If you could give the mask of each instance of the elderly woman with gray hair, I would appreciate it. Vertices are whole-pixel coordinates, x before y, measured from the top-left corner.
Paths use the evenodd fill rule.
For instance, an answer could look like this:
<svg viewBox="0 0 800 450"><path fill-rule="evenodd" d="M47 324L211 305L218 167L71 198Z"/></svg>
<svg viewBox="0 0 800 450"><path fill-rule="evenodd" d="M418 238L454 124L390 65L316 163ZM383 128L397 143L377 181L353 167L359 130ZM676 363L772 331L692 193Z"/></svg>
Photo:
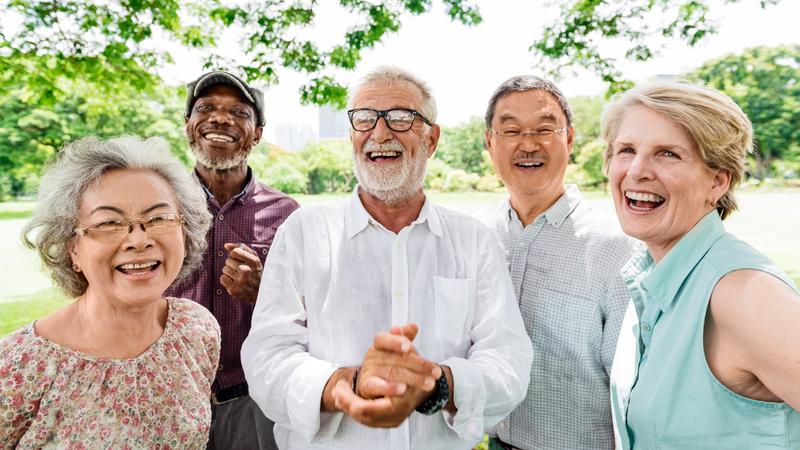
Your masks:
<svg viewBox="0 0 800 450"><path fill-rule="evenodd" d="M54 283L76 300L58 311L20 329L0 342L0 448L205 448L210 418L209 396L219 357L219 328L211 313L191 300L162 297L165 289L200 263L210 220L203 191L178 160L171 156L164 140L123 137L106 141L89 137L66 146L41 179L37 209L22 233L24 242L38 252Z"/></svg>
<svg viewBox="0 0 800 450"><path fill-rule="evenodd" d="M747 153L752 147L752 127L746 115L729 97L715 90L678 82L663 82L632 89L613 101L603 117L603 135L608 143L606 163L616 211L624 233L644 241L647 247L624 266L621 272L633 301L623 322L611 376L613 410L618 448L651 449L799 449L800 441L800 296L794 283L764 255L725 231L722 221L738 207L732 192L743 176Z"/></svg>

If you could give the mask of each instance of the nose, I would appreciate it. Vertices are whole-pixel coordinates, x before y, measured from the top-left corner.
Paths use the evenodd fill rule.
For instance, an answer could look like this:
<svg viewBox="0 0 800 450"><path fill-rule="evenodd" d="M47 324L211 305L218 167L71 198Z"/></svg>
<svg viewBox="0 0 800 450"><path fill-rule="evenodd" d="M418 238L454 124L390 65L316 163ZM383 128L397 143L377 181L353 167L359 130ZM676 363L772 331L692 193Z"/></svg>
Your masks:
<svg viewBox="0 0 800 450"><path fill-rule="evenodd" d="M370 138L377 143L381 143L386 142L394 138L391 130L389 129L384 117L378 117L377 121L374 128L370 132Z"/></svg>
<svg viewBox="0 0 800 450"><path fill-rule="evenodd" d="M520 149L524 151L527 151L539 149L541 145L541 141L534 135L530 133L522 133L518 138L518 142L517 144Z"/></svg>
<svg viewBox="0 0 800 450"><path fill-rule="evenodd" d="M650 158L638 152L631 160L627 170L627 175L636 180L648 180L653 178L653 170Z"/></svg>
<svg viewBox="0 0 800 450"><path fill-rule="evenodd" d="M145 225L143 221L132 221L129 225L129 229L125 239L125 246L129 249L142 250L153 245L153 242L149 234L146 230Z"/></svg>
<svg viewBox="0 0 800 450"><path fill-rule="evenodd" d="M209 122L220 123L233 124L233 119L230 114L226 110L220 109L215 109L209 116Z"/></svg>

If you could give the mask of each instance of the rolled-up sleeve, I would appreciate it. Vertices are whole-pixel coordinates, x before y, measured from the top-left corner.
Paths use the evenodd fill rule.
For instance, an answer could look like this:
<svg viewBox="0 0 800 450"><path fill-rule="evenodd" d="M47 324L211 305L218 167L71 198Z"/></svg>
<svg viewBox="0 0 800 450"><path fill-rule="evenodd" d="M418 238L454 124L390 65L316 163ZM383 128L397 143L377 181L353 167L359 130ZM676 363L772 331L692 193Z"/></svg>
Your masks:
<svg viewBox="0 0 800 450"><path fill-rule="evenodd" d="M448 426L464 440L479 440L485 431L507 416L525 397L530 379L530 372L532 360L532 344L524 326L503 255L493 236L486 238L478 261L475 317L470 333L472 344L466 358L452 357L440 363L451 368L455 395L456 414L443 413Z"/></svg>
<svg viewBox="0 0 800 450"><path fill-rule="evenodd" d="M250 395L266 415L277 424L297 432L308 441L321 442L331 439L336 432L342 419L342 413L324 413L320 411L322 393L327 382L338 365L315 358L308 353L308 331L306 327L307 314L304 303L302 231L297 214L293 214L278 230L268 255L262 277L249 335L243 344L241 352L242 365L249 387Z"/></svg>

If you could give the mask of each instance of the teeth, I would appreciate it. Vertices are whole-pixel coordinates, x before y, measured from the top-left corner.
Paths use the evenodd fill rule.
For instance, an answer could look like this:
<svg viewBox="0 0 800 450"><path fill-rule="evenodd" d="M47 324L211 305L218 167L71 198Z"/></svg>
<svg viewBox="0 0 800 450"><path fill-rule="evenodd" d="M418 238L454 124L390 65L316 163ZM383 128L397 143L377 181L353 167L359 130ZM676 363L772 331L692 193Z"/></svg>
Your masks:
<svg viewBox="0 0 800 450"><path fill-rule="evenodd" d="M224 135L215 133L209 133L204 136L207 140L211 140L217 142L224 142L226 143L233 142L233 138L229 136Z"/></svg>
<svg viewBox="0 0 800 450"><path fill-rule="evenodd" d="M542 165L542 163L538 162L521 162L517 163L518 166L527 167L538 167Z"/></svg>
<svg viewBox="0 0 800 450"><path fill-rule="evenodd" d="M133 270L147 268L153 266L157 264L157 262L148 262L150 263L136 264L124 264L120 266L121 269L128 270Z"/></svg>
<svg viewBox="0 0 800 450"><path fill-rule="evenodd" d="M626 191L625 194L626 197L632 200L650 202L659 203L664 201L664 198L654 194L635 192Z"/></svg>
<svg viewBox="0 0 800 450"><path fill-rule="evenodd" d="M379 157L396 157L400 155L400 152L392 151L372 151L369 156L372 158Z"/></svg>

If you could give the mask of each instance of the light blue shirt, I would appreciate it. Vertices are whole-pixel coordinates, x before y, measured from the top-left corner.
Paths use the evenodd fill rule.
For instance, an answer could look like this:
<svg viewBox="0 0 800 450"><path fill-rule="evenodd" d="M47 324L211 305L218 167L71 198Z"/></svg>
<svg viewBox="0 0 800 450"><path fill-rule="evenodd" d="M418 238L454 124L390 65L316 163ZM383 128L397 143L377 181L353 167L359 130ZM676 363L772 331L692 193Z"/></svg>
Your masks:
<svg viewBox="0 0 800 450"><path fill-rule="evenodd" d="M630 449L800 449L800 413L786 404L753 400L734 393L716 379L706 362L703 337L707 308L714 287L723 276L735 270L752 269L769 273L797 290L792 281L766 257L726 231L716 211L712 211L699 222L656 265L646 249L632 259L621 271L634 304L624 320L611 377L612 403L619 448Z"/></svg>

